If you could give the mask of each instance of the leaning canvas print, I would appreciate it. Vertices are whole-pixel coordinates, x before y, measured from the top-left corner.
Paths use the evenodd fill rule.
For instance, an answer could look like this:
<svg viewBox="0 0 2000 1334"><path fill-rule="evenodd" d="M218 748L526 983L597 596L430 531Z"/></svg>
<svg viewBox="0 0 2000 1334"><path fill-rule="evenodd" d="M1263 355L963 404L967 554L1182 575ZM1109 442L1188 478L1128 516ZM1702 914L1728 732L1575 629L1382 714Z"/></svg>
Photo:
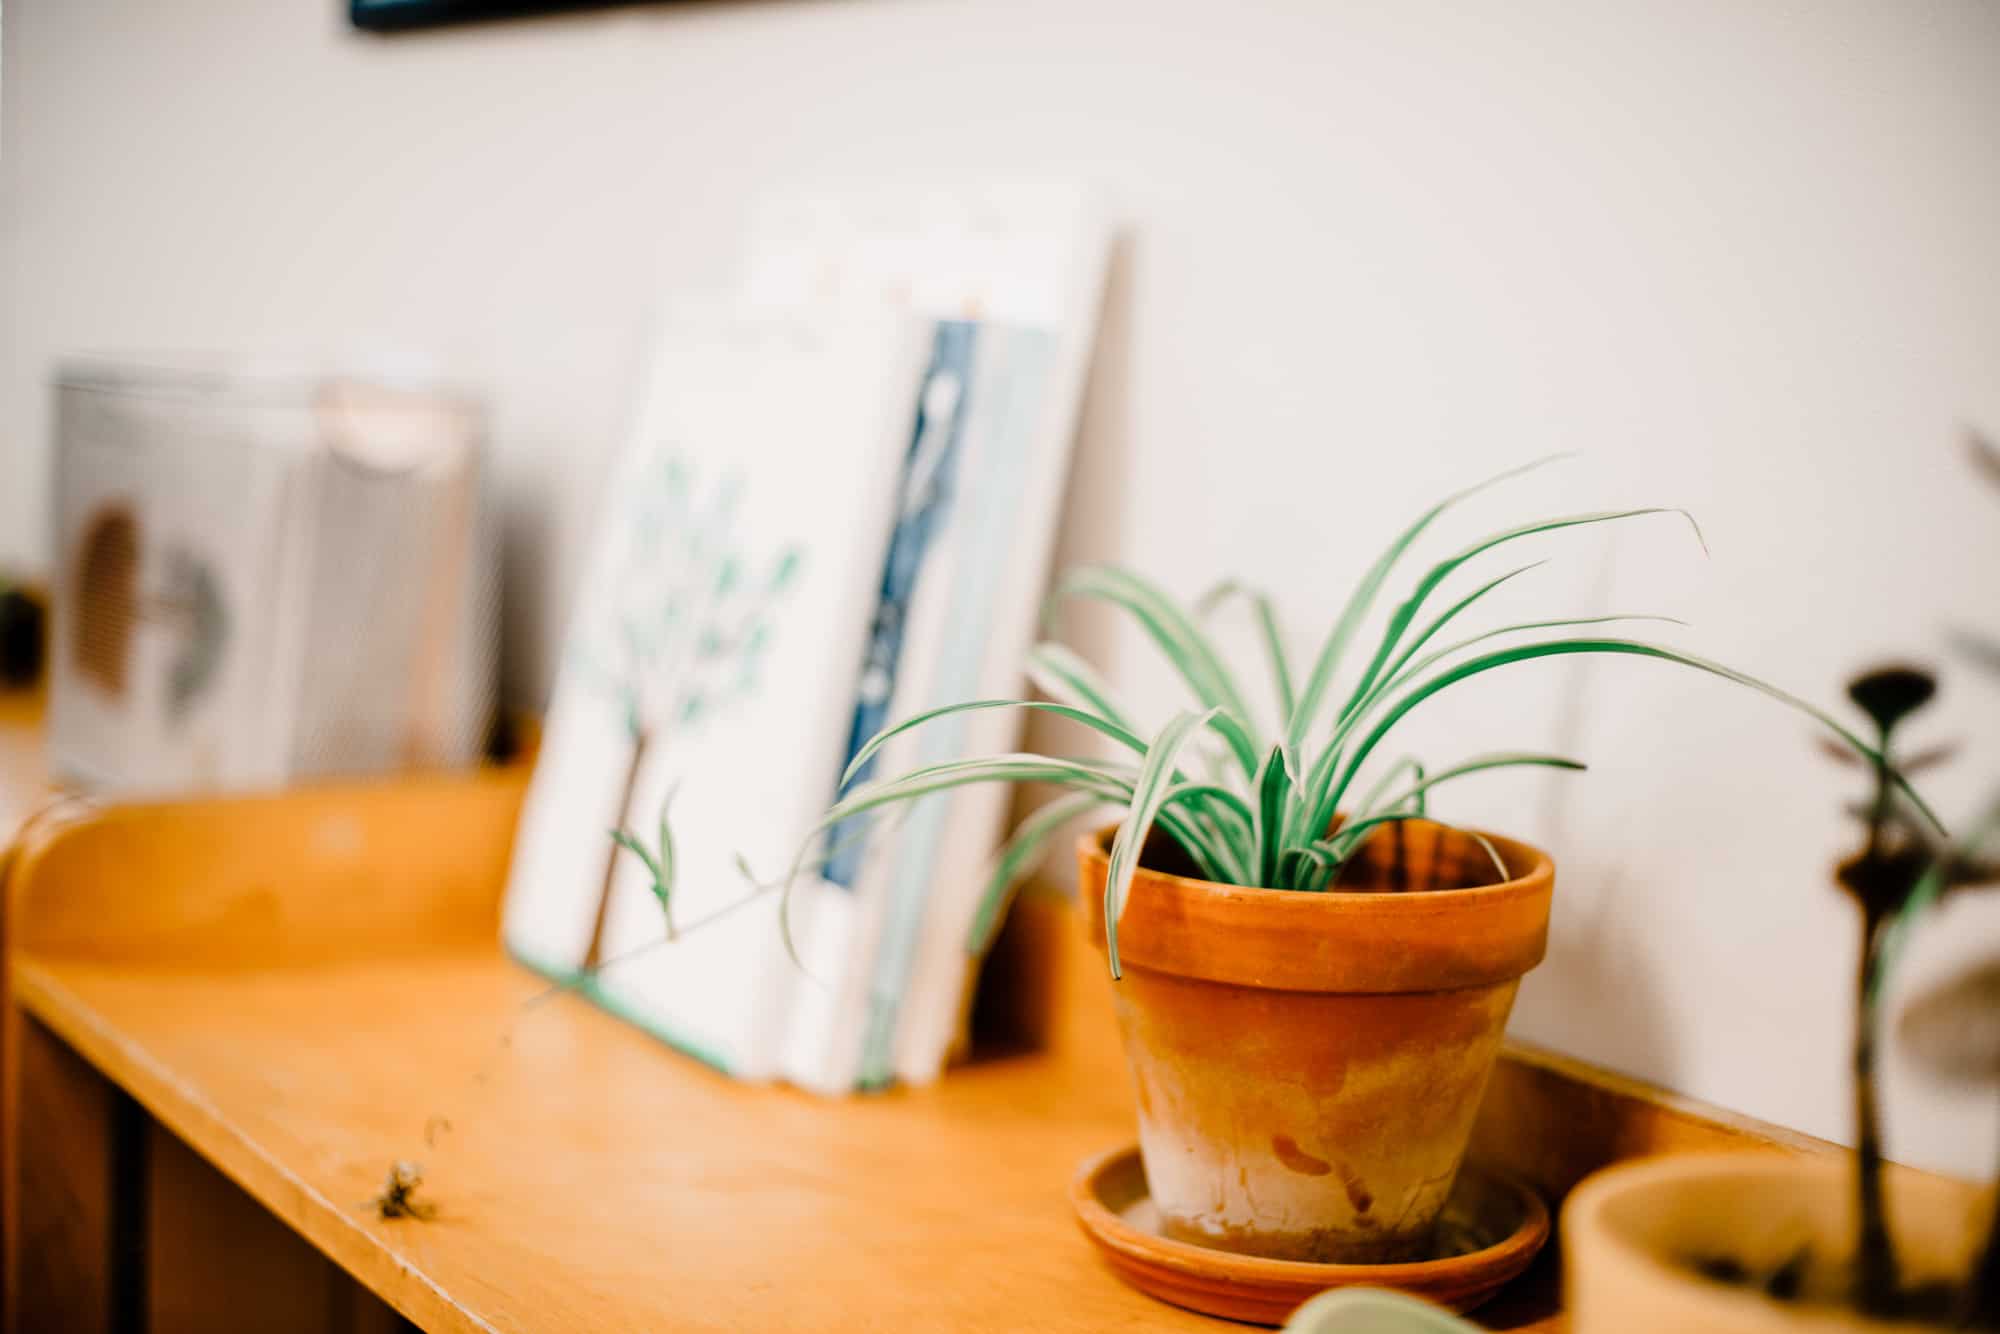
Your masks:
<svg viewBox="0 0 2000 1334"><path fill-rule="evenodd" d="M742 1078L779 1077L826 1094L937 1075L955 1041L972 971L967 929L1006 814L998 793L950 793L889 827L814 828L818 814L877 766L918 761L948 739L1005 745L1021 725L1013 715L967 720L849 767L884 725L968 690L1015 691L1046 572L1102 280L1107 235L1080 193L1048 188L821 204L761 219L740 304L724 317L678 320L661 339L644 408L606 500L595 564L580 594L514 863L505 934L514 954L670 1042ZM933 230L920 271L884 270L867 238L919 223Z"/></svg>
<svg viewBox="0 0 2000 1334"><path fill-rule="evenodd" d="M857 665L861 660L923 348L920 325L795 314L680 321L661 337L648 397L605 501L602 536L578 602L512 867L504 934L515 955L555 978L578 979L598 1000L669 1041L745 1078L770 1074L795 977L774 920L775 896L756 894L759 877L775 876L806 833L843 765ZM664 811L678 871L671 911L664 911L641 861L621 854L609 834L628 827L656 840ZM699 923L696 939L668 939Z"/></svg>

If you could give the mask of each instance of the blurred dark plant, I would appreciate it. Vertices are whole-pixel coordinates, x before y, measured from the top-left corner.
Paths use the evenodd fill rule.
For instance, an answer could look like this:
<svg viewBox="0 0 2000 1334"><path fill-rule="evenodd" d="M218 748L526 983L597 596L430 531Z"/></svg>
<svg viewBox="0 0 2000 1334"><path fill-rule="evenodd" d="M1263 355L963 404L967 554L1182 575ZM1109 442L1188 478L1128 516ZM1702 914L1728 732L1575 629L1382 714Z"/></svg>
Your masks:
<svg viewBox="0 0 2000 1334"><path fill-rule="evenodd" d="M2000 835L2000 796L1955 840L1909 801L1902 776L1953 755L1950 745L1905 756L1899 744L1901 727L1935 698L1938 678L1926 668L1894 663L1865 672L1849 683L1849 697L1874 725L1878 744L1872 757L1837 750L1842 762L1868 765L1872 781L1870 798L1854 812L1865 827L1864 845L1837 867L1836 880L1855 901L1861 918L1861 946L1855 993L1854 1079L1858 1229L1853 1278L1855 1305L1866 1314L1895 1319L1930 1309L1929 1295L1903 1286L1883 1207L1882 1158L1875 1071L1880 1012L1888 981L1914 924L1943 898L1962 889L2000 884L2000 859L1993 852ZM2000 1083L2000 959L1934 987L1911 1003L1899 1031L1920 1063L1942 1077ZM1962 1328L2000 1329L2000 1205L1951 1309L1954 1324ZM1959 631L1952 640L1975 665L2000 676L2000 643L1982 633ZM1967 441L1976 470L2000 487L2000 450L1974 432Z"/></svg>
<svg viewBox="0 0 2000 1334"><path fill-rule="evenodd" d="M1898 1030L1914 1058L1938 1078L2000 1086L2000 956L1977 964L1920 994L1907 1008ZM1935 847L1922 879L1906 899L1887 933L1871 986L1877 1000L1913 923L1939 900L1963 888L2000 886L2000 787L1996 787L1983 811L1959 838ZM2000 1200L1997 1204L1954 1309L1954 1323L1963 1328L2000 1329ZM1954 647L1975 666L2000 679L2000 641L1990 633L1958 630L1951 637ZM2000 490L2000 448L1975 430L1965 437L1975 470Z"/></svg>
<svg viewBox="0 0 2000 1334"><path fill-rule="evenodd" d="M1950 637L1956 651L1988 672L2000 677L2000 637L1990 631L1978 631L1960 628L1952 631ZM1996 487L2000 489L2000 446L1977 431L1967 431L1966 445L1975 469Z"/></svg>
<svg viewBox="0 0 2000 1334"><path fill-rule="evenodd" d="M1898 1036L1913 1060L1935 1078L1962 1084L2000 1089L2000 956L1994 956L1953 975L1914 998L1899 1021ZM1954 1309L1955 1323L1969 1329L2000 1329L2000 1215L1990 1222Z"/></svg>
<svg viewBox="0 0 2000 1334"><path fill-rule="evenodd" d="M1865 844L1837 867L1836 881L1854 899L1860 914L1861 938L1854 996L1853 1093L1855 1108L1859 1232L1855 1261L1856 1304L1866 1313L1888 1316L1899 1306L1898 1266L1886 1222L1882 1190L1882 1151L1876 1078L1876 982L1885 932L1916 893L1934 859L1929 826L1914 816L1895 783L1898 728L1931 701L1937 690L1936 676L1921 668L1897 663L1865 672L1850 682L1847 694L1876 727L1876 753L1865 758L1839 751L1844 761L1867 764L1872 779L1872 796L1858 812L1865 829Z"/></svg>

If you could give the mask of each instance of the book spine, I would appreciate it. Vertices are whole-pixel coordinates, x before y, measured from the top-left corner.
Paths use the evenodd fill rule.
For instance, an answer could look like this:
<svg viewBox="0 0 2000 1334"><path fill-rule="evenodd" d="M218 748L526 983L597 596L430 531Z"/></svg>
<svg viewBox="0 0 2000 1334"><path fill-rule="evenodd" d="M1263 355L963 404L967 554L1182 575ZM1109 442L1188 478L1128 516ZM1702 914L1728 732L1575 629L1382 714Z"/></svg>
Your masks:
<svg viewBox="0 0 2000 1334"><path fill-rule="evenodd" d="M949 598L953 621L940 645L931 703L939 705L973 698L989 673L990 652L1013 637L995 631L1005 601L1020 519L1033 461L1027 431L1021 426L1041 380L1016 354L1019 336L997 330L970 391L976 422L962 477L964 494L977 500L964 506L961 557ZM992 848L1004 808L997 793L949 792L919 803L910 815L898 849L888 922L876 963L862 1064L863 1084L886 1083L895 1073L896 1035L926 939L926 919L947 920L953 911L946 905L977 893L977 873L966 874L962 865L944 878L938 872L968 852L981 861ZM961 756L973 731L968 715L951 715L925 728L918 763L937 763ZM1020 718L1001 716L980 731L1018 730Z"/></svg>

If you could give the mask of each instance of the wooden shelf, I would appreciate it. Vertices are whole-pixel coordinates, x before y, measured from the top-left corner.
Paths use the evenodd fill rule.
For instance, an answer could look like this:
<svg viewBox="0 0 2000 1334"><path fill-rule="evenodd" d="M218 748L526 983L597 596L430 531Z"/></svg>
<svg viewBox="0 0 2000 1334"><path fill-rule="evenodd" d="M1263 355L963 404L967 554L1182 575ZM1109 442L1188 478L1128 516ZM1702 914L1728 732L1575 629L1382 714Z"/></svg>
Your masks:
<svg viewBox="0 0 2000 1334"><path fill-rule="evenodd" d="M6 882L13 994L7 1011L9 1063L26 1065L29 1097L10 1096L8 1303L16 1328L41 1329L53 1305L75 1329L74 1305L153 1302L153 1327L202 1328L202 1298L246 1327L377 1329L382 1315L350 1301L332 1316L279 1308L330 1301L310 1285L248 1297L226 1263L207 1286L163 1278L160 1259L211 1221L174 1215L157 1165L147 1173L153 1264L136 1297L114 1254L134 1225L119 1222L115 1176L88 1148L118 1160L118 1096L231 1180L266 1214L419 1327L434 1331L850 1328L1087 1331L1229 1327L1155 1302L1121 1285L1075 1230L1063 1191L1080 1158L1134 1137L1126 1073L1113 1036L1108 989L1064 909L1032 901L1010 931L1010 977L1036 979L1037 1050L972 1062L931 1088L827 1102L792 1090L737 1085L546 984L496 952L497 900L522 783L508 775L302 792L276 797L121 808L32 828ZM1557 1195L1590 1167L1631 1153L1752 1143L1812 1151L1818 1142L1734 1118L1517 1046L1496 1075L1475 1148ZM1558 1330L1552 1260L1481 1316L1492 1328ZM421 1161L436 1219L383 1221L368 1204L397 1160Z"/></svg>

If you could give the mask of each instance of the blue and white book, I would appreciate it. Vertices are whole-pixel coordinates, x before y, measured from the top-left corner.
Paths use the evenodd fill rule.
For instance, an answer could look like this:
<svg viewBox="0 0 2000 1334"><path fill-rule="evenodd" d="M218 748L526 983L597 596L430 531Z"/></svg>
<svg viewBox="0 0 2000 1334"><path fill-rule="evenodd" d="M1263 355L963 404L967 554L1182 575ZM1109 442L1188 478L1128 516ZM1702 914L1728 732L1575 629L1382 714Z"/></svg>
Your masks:
<svg viewBox="0 0 2000 1334"><path fill-rule="evenodd" d="M961 476L965 501L949 581L939 580L938 613L949 621L933 671L909 702L915 712L969 699L1018 698L1027 692L1022 667L1032 642L1045 590L1075 423L1065 404L1060 339L1051 330L987 327L981 337L970 394L974 408L966 432ZM967 950L972 924L1013 804L1012 789L984 785L953 791L910 812L892 882L888 926L878 951L859 1079L868 1086L894 1079L917 1084L936 1078L962 1039L978 962ZM1018 749L1026 719L1019 711L997 710L950 716L926 729L915 764Z"/></svg>
<svg viewBox="0 0 2000 1334"><path fill-rule="evenodd" d="M995 626L1010 586L1021 580L1039 586L1038 563L1017 542L1033 459L1013 425L1022 402L1046 397L1049 338L1043 332L948 321L938 325L898 494L896 519L854 702L848 749L854 754L887 725L924 709L968 699L984 680L1019 670ZM825 987L806 994L786 1053L788 1078L830 1093L886 1083L903 994L921 973L964 965L964 937L940 947L925 938L924 923L940 921L994 847L1010 796L999 787L934 794L871 826L832 831L829 859L809 890L819 908L808 932L807 968ZM949 717L893 741L852 776L856 785L962 756L969 718ZM1003 713L989 733L1007 745L1020 723ZM939 947L948 958L919 962L919 951Z"/></svg>
<svg viewBox="0 0 2000 1334"><path fill-rule="evenodd" d="M975 410L971 394L974 354L987 333L971 323L947 322L935 326L929 363L917 388L914 425L898 483L891 536L869 621L869 636L852 695L846 749L850 757L926 692L954 632L966 628L940 613L963 531L965 439ZM825 865L795 888L796 901L810 903L794 936L802 942L807 969L822 986L802 995L785 1052L784 1069L789 1080L832 1095L853 1090L860 1079L862 1050L893 879L920 850L902 837L905 811L892 818L860 819L828 833ZM922 738L912 737L887 746L853 775L850 786L897 774L911 765ZM927 829L936 811L933 800L914 807L917 829ZM838 785L825 794L829 806L842 793Z"/></svg>
<svg viewBox="0 0 2000 1334"><path fill-rule="evenodd" d="M1022 669L1046 581L1108 263L1111 229L1089 191L1063 182L989 182L965 187L889 186L802 193L773 201L757 220L746 297L777 308L821 299L911 311L942 319L923 396L934 439L912 438L911 460L940 458L924 524L921 567L886 571L881 599L900 627L901 648L892 677L865 676L854 739L927 708L976 697L1020 697L1026 686ZM783 1065L788 1079L825 1092L935 1079L962 1036L976 961L966 951L967 934L1011 805L1011 791L980 785L925 799L834 866L849 893L815 893L812 930L799 932L810 972L825 984L801 992ZM1015 748L1024 719L1010 710L947 719L896 740L877 757L875 776L892 775L919 764Z"/></svg>

